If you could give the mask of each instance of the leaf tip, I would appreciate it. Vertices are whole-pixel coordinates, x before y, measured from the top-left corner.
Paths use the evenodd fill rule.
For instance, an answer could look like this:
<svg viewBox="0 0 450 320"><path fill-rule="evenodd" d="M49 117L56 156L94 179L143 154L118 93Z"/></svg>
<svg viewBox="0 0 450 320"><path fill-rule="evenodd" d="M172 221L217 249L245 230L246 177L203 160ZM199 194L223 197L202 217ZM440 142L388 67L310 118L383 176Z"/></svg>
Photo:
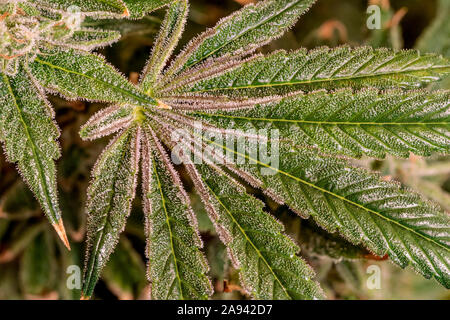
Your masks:
<svg viewBox="0 0 450 320"><path fill-rule="evenodd" d="M57 223L53 223L53 226L57 233L59 237L69 251L71 250L70 246L65 229L63 223L62 219L59 219Z"/></svg>

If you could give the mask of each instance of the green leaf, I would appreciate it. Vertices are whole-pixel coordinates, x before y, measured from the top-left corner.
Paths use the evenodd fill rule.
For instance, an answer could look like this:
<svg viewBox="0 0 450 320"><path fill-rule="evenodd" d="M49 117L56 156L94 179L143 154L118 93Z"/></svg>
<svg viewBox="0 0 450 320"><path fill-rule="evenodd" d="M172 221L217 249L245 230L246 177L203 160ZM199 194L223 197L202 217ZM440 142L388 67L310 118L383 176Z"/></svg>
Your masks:
<svg viewBox="0 0 450 320"><path fill-rule="evenodd" d="M0 85L0 115L0 138L4 143L5 151L9 161L16 163L21 174L38 200L44 212L53 226L60 227L59 232L63 231L61 216L58 201L56 181L56 170L54 161L60 157L60 152L57 140L59 136L59 130L54 121L54 114L41 89L26 67L20 66L19 72L14 78L1 74ZM65 235L60 235L62 240L66 242Z"/></svg>
<svg viewBox="0 0 450 320"><path fill-rule="evenodd" d="M297 145L305 145L315 146L326 151L357 157L364 155L381 158L388 154L404 157L408 157L410 152L420 155L430 155L432 151L447 153L450 151L450 116L449 111L450 91L438 91L431 93L424 91L410 91L392 90L380 93L377 89L364 89L356 93L349 89L342 89L331 94L323 90L306 95L298 94L267 104L258 105L254 108L228 112L193 112L192 114L216 126L245 131L252 125L255 130L278 129L282 138L292 141Z"/></svg>
<svg viewBox="0 0 450 320"><path fill-rule="evenodd" d="M236 154L252 163L239 166L242 177L253 176L258 182L252 181L278 201L286 204L294 211L306 218L312 216L317 223L330 232L338 232L354 244L362 244L378 256L382 257L387 254L392 261L403 268L410 264L418 272L428 278L433 277L446 287L450 289L450 216L424 200L418 195L408 190L402 190L396 183L380 181L378 177L363 170L349 166L344 161L323 156L307 149L294 149L283 144L279 144L278 164L274 164L263 162L252 156L248 149L245 153L232 150L210 140L209 144Z"/></svg>
<svg viewBox="0 0 450 320"><path fill-rule="evenodd" d="M151 57L144 71L143 79L141 83L141 86L145 92L149 92L152 88L157 80L176 46L183 32L187 17L188 9L188 2L185 0L174 1L173 4L169 7L165 18L161 26L161 30L159 35L155 42Z"/></svg>
<svg viewBox="0 0 450 320"><path fill-rule="evenodd" d="M141 18L145 16L145 15L162 7L174 1L175 0L124 0L129 10L130 16L132 18Z"/></svg>
<svg viewBox="0 0 450 320"><path fill-rule="evenodd" d="M299 249L283 232L283 226L271 216L262 210L263 204L258 200L247 194L244 188L225 175L205 166L198 166L198 172L190 171L197 189L201 194L213 222L222 240L228 248L230 257L235 267L241 274L241 283L248 293L257 299L275 300L282 299L319 299L324 297L319 285L313 280L314 273L301 258L296 255Z"/></svg>
<svg viewBox="0 0 450 320"><path fill-rule="evenodd" d="M134 199L138 169L140 136L140 129L134 126L120 133L108 146L99 159L93 170L93 179L89 187L86 211L88 215L86 261L82 291L84 299L91 296L95 285L103 268L107 262L117 243L120 235L125 226L126 220L130 213L132 200Z"/></svg>
<svg viewBox="0 0 450 320"><path fill-rule="evenodd" d="M198 233L196 217L190 206L189 199L176 172L163 148L152 131L147 128L143 147L143 177L144 209L146 217L147 233L148 276L152 286L151 294L153 299L207 299L212 293L211 285L206 275L209 269L207 262L200 250L202 242Z"/></svg>
<svg viewBox="0 0 450 320"><path fill-rule="evenodd" d="M63 45L67 45L73 48L89 51L98 48L107 46L119 40L121 36L119 32L117 31L89 29L82 29L76 31L72 34L70 38L63 39Z"/></svg>
<svg viewBox="0 0 450 320"><path fill-rule="evenodd" d="M282 35L291 27L292 27L302 14L306 12L313 4L316 0L268 0L259 2L255 5L251 3L235 13L222 20L213 28L208 30L192 41L183 52L176 59L168 73L169 74L192 67L209 58L223 56L227 54L235 55L241 53L254 51L259 47Z"/></svg>
<svg viewBox="0 0 450 320"><path fill-rule="evenodd" d="M93 140L111 134L120 130L130 125L134 118L135 114L135 108L128 105L115 105L108 107L101 110L89 119L89 121L84 125L82 127L80 131L80 135L82 139Z"/></svg>
<svg viewBox="0 0 450 320"><path fill-rule="evenodd" d="M104 19L100 20L89 18L88 17L82 26L93 28L100 28L104 30L118 31L121 35L121 41L125 41L131 37L137 36L138 37L156 37L158 33L161 20L154 16L148 16L144 18L139 20L132 20L124 19L120 20L114 19Z"/></svg>
<svg viewBox="0 0 450 320"><path fill-rule="evenodd" d="M244 96L264 96L278 94L284 94L301 90L307 92L323 88L329 90L339 88L350 87L356 89L367 87L373 87L383 89L399 87L404 88L416 88L422 85L439 79L450 72L450 64L448 60L434 54L422 54L413 50L408 50L396 52L389 49L374 49L367 47L361 47L353 49L347 46L332 49L324 47L308 51L304 49L292 52L279 51L267 56L256 56L243 64L239 67L211 77L190 85L182 90L188 92L213 92L217 94Z"/></svg>
<svg viewBox="0 0 450 320"><path fill-rule="evenodd" d="M46 7L59 10L66 11L72 6L76 6L85 14L104 17L110 14L118 15L129 16L129 13L126 5L123 0L30 0L40 6Z"/></svg>
<svg viewBox="0 0 450 320"><path fill-rule="evenodd" d="M70 49L55 49L38 55L30 65L33 74L46 89L57 92L68 98L75 99L83 98L90 100L107 102L112 103L131 104L143 106L151 105L155 105L156 101L142 92L119 73L100 56L81 51Z"/></svg>

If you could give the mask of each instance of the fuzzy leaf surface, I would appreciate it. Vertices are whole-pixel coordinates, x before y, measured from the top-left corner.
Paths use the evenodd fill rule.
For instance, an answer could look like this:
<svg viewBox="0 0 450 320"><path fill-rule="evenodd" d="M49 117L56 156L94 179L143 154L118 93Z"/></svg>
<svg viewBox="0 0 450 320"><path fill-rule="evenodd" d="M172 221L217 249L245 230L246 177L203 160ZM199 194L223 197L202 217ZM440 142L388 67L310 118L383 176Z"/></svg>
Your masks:
<svg viewBox="0 0 450 320"><path fill-rule="evenodd" d="M101 57L87 52L68 49L64 50L56 49L37 56L30 66L33 74L46 89L59 93L68 98L73 99L85 98L83 99L113 103L130 104L145 106L156 104L155 100L141 92L137 87L132 84Z"/></svg>
<svg viewBox="0 0 450 320"><path fill-rule="evenodd" d="M251 163L237 166L245 172L258 179L260 187L279 202L287 204L293 211L306 218L312 216L317 223L330 232L338 232L353 244L362 244L378 256L382 257L387 254L392 261L403 268L409 265L427 278L433 277L448 289L450 285L450 216L424 200L418 195L408 190L402 190L396 183L381 181L378 177L363 170L349 166L341 160L320 155L307 149L296 149L280 143L279 154L279 163L275 165L260 161L249 152L234 152ZM233 151L210 140L211 145L233 153ZM272 175L267 172L272 171Z"/></svg>
<svg viewBox="0 0 450 320"><path fill-rule="evenodd" d="M439 79L450 72L450 62L441 56L433 54L422 54L413 50L409 50L396 52L389 49L374 49L367 47L353 48L346 46L333 49L325 47L308 51L304 49L292 52L279 51L267 56L261 56L244 63L241 66L201 81L187 87L182 91L203 93L212 92L219 94L246 96L264 96L276 94L284 94L301 90L307 92L322 89L330 90L347 87L358 89L366 87L373 87L381 89L394 88L398 87L407 89L416 88L422 85Z"/></svg>
<svg viewBox="0 0 450 320"><path fill-rule="evenodd" d="M207 299L213 292L207 275L209 268L205 258L199 249L203 245L197 229L197 223L195 215L190 206L189 199L166 153L150 133L146 132L146 137L143 145L144 209L146 217L148 269L148 276L152 286L151 294L153 299L164 300L170 300L174 299L189 300Z"/></svg>
<svg viewBox="0 0 450 320"><path fill-rule="evenodd" d="M74 48L85 50L89 51L94 49L107 46L119 40L121 35L118 31L87 29L82 29L74 32L70 38L64 40L64 44Z"/></svg>
<svg viewBox="0 0 450 320"><path fill-rule="evenodd" d="M258 105L254 108L228 112L197 112L192 114L218 127L234 129L245 131L251 126L256 130L271 128L279 130L282 137L290 140L299 145L315 146L325 151L357 157L364 155L383 159L387 153L402 157L408 157L410 152L420 155L429 156L433 151L445 153L450 152L450 93L445 91L432 92L391 90L382 93L375 89L364 89L356 93L349 89L343 89L330 94L323 90L305 95L297 94L272 103Z"/></svg>
<svg viewBox="0 0 450 320"><path fill-rule="evenodd" d="M249 4L234 14L222 20L213 28L208 30L190 43L184 52L179 55L172 66L173 71L183 70L192 67L209 58L242 52L252 51L285 33L299 18L304 13L312 6L315 0L268 0L266 1L261 1L256 4Z"/></svg>
<svg viewBox="0 0 450 320"><path fill-rule="evenodd" d="M90 297L101 272L118 242L119 237L125 226L126 220L130 213L132 200L134 200L139 158L140 130L136 127L132 127L123 131L113 140L100 157L93 170L93 179L89 187L86 211L88 216L86 260L82 292L85 297Z"/></svg>
<svg viewBox="0 0 450 320"><path fill-rule="evenodd" d="M229 255L235 268L239 269L241 277L241 285L256 299L276 300L297 299L323 299L323 294L319 286L313 279L315 274L303 260L296 255L299 250L296 244L283 233L284 227L270 215L262 210L264 204L246 193L244 188L225 175L205 166L198 166L198 183L196 187L201 193L212 220L222 240L228 248Z"/></svg>
<svg viewBox="0 0 450 320"><path fill-rule="evenodd" d="M129 15L127 7L123 0L118 0L30 0L33 2L44 7L46 7L63 11L67 11L71 6L75 6L79 8L85 14L99 16L103 16L111 14L117 15L121 15L125 16Z"/></svg>
<svg viewBox="0 0 450 320"><path fill-rule="evenodd" d="M161 30L155 42L151 57L145 70L143 78L141 82L141 86L146 93L151 90L166 64L177 44L183 32L187 17L188 9L188 4L187 0L182 0L180 1L174 1L173 4L169 6L166 16L161 26Z"/></svg>
<svg viewBox="0 0 450 320"><path fill-rule="evenodd" d="M141 18L143 17L149 13L167 5L174 1L175 0L123 0L126 4L128 8L130 15L131 18Z"/></svg>
<svg viewBox="0 0 450 320"><path fill-rule="evenodd" d="M103 137L118 131L125 127L130 125L134 118L135 110L132 106L128 105L115 105L108 107L101 110L89 119L89 121L81 128L80 133L81 138L84 139L91 140Z"/></svg>
<svg viewBox="0 0 450 320"><path fill-rule="evenodd" d="M59 145L56 141L59 136L59 131L53 119L54 115L42 91L26 69L21 65L20 72L13 78L0 73L0 116L0 137L4 143L5 151L9 161L16 163L21 174L35 195L46 215L52 224L57 224L61 217L58 201L56 182L56 170L54 161L60 157Z"/></svg>

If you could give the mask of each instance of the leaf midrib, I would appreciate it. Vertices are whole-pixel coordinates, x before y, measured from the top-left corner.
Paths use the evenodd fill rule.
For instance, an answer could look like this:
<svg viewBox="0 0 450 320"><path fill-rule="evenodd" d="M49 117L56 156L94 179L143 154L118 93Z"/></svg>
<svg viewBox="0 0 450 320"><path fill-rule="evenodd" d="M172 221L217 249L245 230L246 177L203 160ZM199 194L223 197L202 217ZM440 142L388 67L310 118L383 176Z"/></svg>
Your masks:
<svg viewBox="0 0 450 320"><path fill-rule="evenodd" d="M246 155L236 151L228 148L213 141L206 139L204 140L206 141L224 149L224 150L232 152L245 158L248 160L253 161L259 165L263 166L280 173L303 184L308 186L319 191L333 196L343 201L366 211L370 213L374 214L383 219L404 229L433 243L442 248L448 252L450 252L450 248L445 245L440 243L426 235L422 234L421 232L417 231L410 227L406 226L395 220L385 216L378 212L346 198L340 195L334 193L328 190L322 188L300 178L261 162Z"/></svg>
<svg viewBox="0 0 450 320"><path fill-rule="evenodd" d="M332 82L340 82L352 80L358 80L389 76L404 74L413 74L417 72L421 72L431 70L437 71L438 72L446 70L450 70L450 66L440 66L436 67L432 67L420 69L408 70L386 72L382 73L378 73L367 75L361 75L342 77L333 78L315 79L304 80L290 81L281 82L250 85L235 86L218 88L203 89L197 90L194 89L187 92L196 93L223 91L237 90L244 89L252 89L274 87L304 85L321 83Z"/></svg>
<svg viewBox="0 0 450 320"><path fill-rule="evenodd" d="M51 198L48 192L48 187L44 175L43 171L42 164L38 155L37 148L36 144L32 138L27 125L22 115L22 111L19 105L11 85L9 78L4 74L2 74L3 78L6 83L13 102L19 115L21 123L26 133L26 135L31 145L33 156L37 164L39 179L44 186L44 194L49 210L49 217L52 223L58 223L59 217L58 213L54 211L53 205L51 201Z"/></svg>
<svg viewBox="0 0 450 320"><path fill-rule="evenodd" d="M112 85L112 84L104 81L100 79L93 77L91 77L85 74L71 70L58 66L46 61L40 59L40 58L37 57L33 60L41 64L49 66L50 68L57 69L70 74L74 74L78 76L87 78L88 79L114 89L120 92L125 95L129 96L138 101L146 105L150 103L150 104L157 105L157 104L156 100L155 100L149 96L148 95L149 101L120 87Z"/></svg>
<svg viewBox="0 0 450 320"><path fill-rule="evenodd" d="M119 175L115 174L113 179L111 183L112 188L110 189L112 190L109 197L109 201L108 206L105 211L106 211L103 221L105 227L108 222L110 224L109 217L109 213L111 209L114 197L115 191L115 186L118 178L116 177ZM97 258L95 255L93 263L88 265L88 273L87 271L88 277L86 283L87 288L83 288L83 294L89 296L92 294L93 286L91 289L90 284L95 267L97 263ZM100 236L96 243L95 252L97 252L99 247L104 243L105 229L103 226ZM126 152L126 147L120 152L120 163L122 163L124 159L124 156ZM126 139L131 139L131 134L126 129L122 134L121 138L125 139L122 135L127 135Z"/></svg>
<svg viewBox="0 0 450 320"><path fill-rule="evenodd" d="M163 210L166 217L166 223L168 228L170 240L170 244L174 263L175 273L176 279L178 283L180 290L180 300L185 300L184 297L183 292L182 281L179 273L178 266L178 262L176 257L174 243L173 238L174 238L171 225L170 222L170 216L169 216L165 202L165 197L162 189L162 185L159 176L155 161L153 161L153 170L158 186L158 190L160 194Z"/></svg>
<svg viewBox="0 0 450 320"><path fill-rule="evenodd" d="M240 116L236 116L221 114L212 114L204 112L195 112L192 114L212 118L226 118L236 120L254 121L277 122L299 123L304 124L331 125L342 125L361 126L365 125L372 126L400 126L425 125L450 125L450 122L362 122L340 121L317 121L307 120L285 119L257 118Z"/></svg>
<svg viewBox="0 0 450 320"><path fill-rule="evenodd" d="M235 219L233 215L223 203L217 195L212 189L205 179L202 178L203 181L215 198L224 209L232 220L233 222L239 229L247 241L247 242L251 244L251 245L258 255L261 260L264 261L265 264L275 279L279 284L288 298L292 299L292 298L285 287L281 282L273 269L262 254L261 253L261 252L255 245L248 236L246 232L241 226L237 220Z"/></svg>
<svg viewBox="0 0 450 320"><path fill-rule="evenodd" d="M234 38L226 42L225 43L209 53L205 55L200 59L195 59L197 60L193 62L185 65L183 69L187 69L199 63L212 55L213 55L231 43L235 41L243 36L249 32L254 30L261 26L262 25L276 18L288 10L295 5L296 5L302 0L299 0L287 6L283 9L274 15L261 21L261 22L255 25L251 28L246 29L237 36ZM223 26L219 24L216 28L216 31L221 27ZM226 21L223 23L229 22L231 21ZM216 33L213 34L216 35ZM207 38L210 39L212 38Z"/></svg>

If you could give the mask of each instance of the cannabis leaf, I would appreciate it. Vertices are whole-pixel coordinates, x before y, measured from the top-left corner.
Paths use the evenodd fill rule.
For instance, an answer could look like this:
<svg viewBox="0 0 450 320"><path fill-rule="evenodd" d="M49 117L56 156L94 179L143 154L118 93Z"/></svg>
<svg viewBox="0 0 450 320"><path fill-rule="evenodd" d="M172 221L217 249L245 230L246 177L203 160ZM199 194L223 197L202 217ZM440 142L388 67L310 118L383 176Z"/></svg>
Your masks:
<svg viewBox="0 0 450 320"><path fill-rule="evenodd" d="M201 245L196 229L196 219L189 206L189 202L177 174L164 150L161 130L153 127L149 112L148 106L139 106L113 106L95 115L81 130L82 137L90 139L120 130L140 130L144 132L143 164L145 211L147 216L149 271L149 279L152 283L152 297L157 298L207 298L211 293L209 281L204 275L208 268L202 254L197 250ZM295 255L298 249L288 238L280 233L282 229L276 222L260 209L258 213L260 222L265 224L273 230L264 237L258 237L249 226L244 226L242 221L237 224L240 228L245 227L245 233L237 235L238 239L232 245L236 254L241 250L238 242L245 238L254 248L254 252L248 256L249 262L241 259L243 277L255 288L247 289L258 297L285 298L319 298L323 293L312 279L314 273ZM175 1L169 8L163 24L163 28L155 44L151 58L142 78L141 85L147 92L152 93L157 84L163 79L160 74L170 54L176 45L183 29L187 10L187 1ZM267 34L259 40L266 41L275 34L279 34L294 22L296 18L286 19L292 15L304 11L307 7L303 1L287 1L279 2L269 1L255 7L255 11L249 6L242 10L243 16L254 18L250 13L255 12L259 14L255 21L255 27L261 24L269 28ZM88 210L90 217L89 243L100 240L105 234L104 226L111 219L115 219L116 206L121 208L128 207L122 211L129 214L129 196L117 202L110 200L116 194L133 194L130 182L127 190L116 190L112 187L107 187L109 198L97 197L97 202L89 201ZM84 297L90 297L96 280L120 234L126 214L120 215L120 228L106 228L106 237L113 241L88 246L83 293ZM135 150L135 140L122 144L121 132L101 157L98 163L105 163L101 170L97 164L94 175L95 179L89 190L92 195L99 195L98 182L105 178L135 172L135 167L109 163L118 156L110 150ZM279 247L286 245L282 254L272 252L262 255L265 250L262 246L272 236L276 237ZM261 257L265 264L264 269L268 278L259 280L259 266ZM282 270L283 267L290 268L292 273L297 275L296 283L288 283L289 270ZM238 42L234 45L250 44L250 38L243 37L243 42ZM237 212L233 212L234 219L242 219ZM223 47L234 41L217 44ZM235 229L233 223L226 228ZM245 20L237 14L242 24ZM161 100L157 105L166 106ZM132 151L120 153L126 156ZM274 16L275 7L278 11ZM269 23L274 18L274 24ZM127 185L119 182L120 186Z"/></svg>
<svg viewBox="0 0 450 320"><path fill-rule="evenodd" d="M183 31L187 16L188 10L188 1L179 1L169 7L169 10L161 28L161 34L158 36L157 41L154 45L150 60L149 60L143 74L143 80L141 86L146 92L150 92L160 76L163 69L174 50Z"/></svg>
<svg viewBox="0 0 450 320"><path fill-rule="evenodd" d="M117 41L120 37L120 33L116 31L102 30L98 30L86 28L82 28L81 30L75 31L71 37L65 40L65 44L70 47L77 49L86 50L93 50L93 49L111 44Z"/></svg>
<svg viewBox="0 0 450 320"><path fill-rule="evenodd" d="M47 101L44 92L56 92L70 99L77 99L81 98L112 103L131 103L135 105L156 105L156 101L131 84L99 55L89 53L90 50L108 45L120 38L117 32L83 28L82 24L84 17L89 15L107 17L127 15L128 10L122 0L74 1L59 1L33 0L31 1L8 1L0 5L0 99L2 103L0 125L0 138L4 142L6 153L10 161L17 163L19 170L40 203L43 210L66 246L70 248L63 224L57 196L55 161L60 155L58 143L59 130L53 120L54 114ZM72 10L76 5L78 10Z"/></svg>
<svg viewBox="0 0 450 320"><path fill-rule="evenodd" d="M123 0L127 7L131 18L141 18L147 14L155 10L165 6L174 1L172 0Z"/></svg>
<svg viewBox="0 0 450 320"><path fill-rule="evenodd" d="M329 233L337 233L349 241L358 256L365 254L363 247L379 257L387 256L402 268L409 265L427 278L434 278L446 287L450 288L450 217L435 205L396 183L384 181L375 174L353 166L345 156L358 157L365 155L382 158L387 154L405 157L411 152L421 155L449 152L449 91L428 92L417 88L444 77L450 70L449 60L437 55L385 49L339 47L335 49L323 48L290 52L280 51L267 56L253 53L257 48L282 35L315 2L306 0L267 0L246 6L197 37L168 64L184 28L188 5L187 0L171 1L148 63L133 96L112 96L114 103L93 116L79 131L83 139L94 139L117 132L94 169L87 208L89 219L88 245L83 287L83 298L91 297L96 282L124 227L134 196L140 160L142 164L144 210L146 217L148 272L153 299L206 299L213 293L207 276L208 266L201 251L202 243L198 233L197 222L176 165L182 164L197 191L212 222L225 246L233 265L240 273L241 285L248 294L257 299L323 299L323 292L314 279L314 273L298 255L299 248L284 232L283 226L264 210L262 203L246 192L245 184L261 190L269 197L305 218L311 217ZM88 90L86 98L103 100L93 96ZM271 156L263 153L264 149L271 150Z"/></svg>
<svg viewBox="0 0 450 320"><path fill-rule="evenodd" d="M104 17L112 14L117 15L129 16L130 15L127 7L123 0L70 0L32 0L29 2L45 7L51 8L57 10L63 11L67 11L71 7L79 9L83 14L90 15L100 16Z"/></svg>
<svg viewBox="0 0 450 320"><path fill-rule="evenodd" d="M149 279L152 283L152 298L157 299L205 299L212 294L212 289L206 274L209 268L205 258L199 249L202 245L196 226L196 217L189 204L189 198L184 189L182 183L168 157L151 128L147 128L145 132L142 167L144 184L143 197L144 195L148 243L147 251L148 259Z"/></svg>
<svg viewBox="0 0 450 320"><path fill-rule="evenodd" d="M444 75L449 73L449 61L441 56L433 54L421 54L414 50L408 50L396 52L389 49L373 49L369 47L362 47L353 49L347 46L332 49L324 47L308 51L304 49L288 53L284 51L279 51L268 56L255 55L237 67L222 68L208 78L193 82L185 81L187 85L179 91L187 92L223 94L237 96L264 96L276 94L285 94L295 91L312 91L323 88L329 90L339 88L350 87L354 89L369 87L384 89L398 87L406 89L416 88L425 83L438 80ZM160 92L173 91L173 86L169 85Z"/></svg>
<svg viewBox="0 0 450 320"><path fill-rule="evenodd" d="M105 150L93 170L93 181L88 190L87 212L88 216L88 230L89 236L87 240L87 263L85 273L84 294L89 296L99 276L99 271L103 268L119 239L119 234L125 226L126 219L130 212L131 202L134 197L140 148L140 128L133 127L123 131Z"/></svg>
<svg viewBox="0 0 450 320"><path fill-rule="evenodd" d="M397 184L380 181L377 177L357 168L352 167L340 160L321 155L307 150L297 149L282 145L280 149L280 162L278 168L247 155L252 153L249 149L242 154L236 153L256 164L238 166L239 172L244 179L248 176L252 177L251 183L256 184L279 202L287 204L292 210L305 218L312 216L320 226L330 232L338 231L343 236L354 244L362 243L371 251L381 257L387 254L391 260L403 268L410 264L427 278L434 277L446 287L450 286L450 271L448 267L450 248L449 244L450 217L411 191L407 192L401 190ZM275 171L274 175L261 174L262 168ZM222 148L213 142L208 142Z"/></svg>
<svg viewBox="0 0 450 320"><path fill-rule="evenodd" d="M16 77L7 76L3 74L0 82L1 110L1 120L0 124L1 138L5 145L5 150L9 160L16 163L24 179L35 194L48 218L66 244L67 239L63 231L61 213L59 209L56 184L56 171L54 162L61 154L56 140L59 136L59 131L53 120L54 115L41 89L34 78L32 78L26 66L20 66L20 71Z"/></svg>
<svg viewBox="0 0 450 320"><path fill-rule="evenodd" d="M30 67L34 75L45 88L52 92L56 92L70 99L79 98L84 98L93 101L99 101L121 103L132 103L138 105L147 105L156 104L155 100L141 92L130 83L112 67L106 63L102 57L82 51L56 49L50 52L46 52L36 57Z"/></svg>
<svg viewBox="0 0 450 320"><path fill-rule="evenodd" d="M209 30L190 43L182 54L177 57L167 73L169 74L192 67L208 58L223 56L227 54L234 55L240 55L251 52L259 47L280 36L295 23L298 18L316 1L314 0L280 0L278 1L264 1L260 2L256 5L249 5L245 7L236 14L228 17L219 22L217 26Z"/></svg>
<svg viewBox="0 0 450 320"><path fill-rule="evenodd" d="M317 283L313 280L314 274L302 259L295 255L300 250L287 236L282 233L283 229L281 224L262 210L263 204L246 193L241 186L231 179L225 174L202 165L198 170L191 167L191 175L194 179L196 186L200 192L209 212L210 217L219 233L222 240L228 247L236 269L240 270L242 277L242 284L251 295L258 299L316 299L323 298L323 294Z"/></svg>
<svg viewBox="0 0 450 320"><path fill-rule="evenodd" d="M375 89L364 89L355 93L350 89L343 89L330 93L322 90L306 95L302 93L289 96L267 104L258 104L254 108L236 111L220 112L205 112L195 111L190 114L216 126L247 130L252 123L256 131L270 126L279 130L282 137L292 141L294 145L300 146L311 145L330 152L339 153L359 158L363 154L382 159L387 153L402 157L408 157L410 152L420 155L430 155L432 151L448 153L450 146L450 139L448 135L449 118L448 109L450 101L450 93L443 91L436 92L389 90L381 93Z"/></svg>

